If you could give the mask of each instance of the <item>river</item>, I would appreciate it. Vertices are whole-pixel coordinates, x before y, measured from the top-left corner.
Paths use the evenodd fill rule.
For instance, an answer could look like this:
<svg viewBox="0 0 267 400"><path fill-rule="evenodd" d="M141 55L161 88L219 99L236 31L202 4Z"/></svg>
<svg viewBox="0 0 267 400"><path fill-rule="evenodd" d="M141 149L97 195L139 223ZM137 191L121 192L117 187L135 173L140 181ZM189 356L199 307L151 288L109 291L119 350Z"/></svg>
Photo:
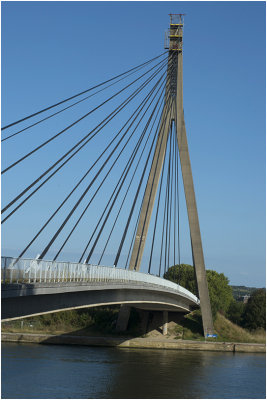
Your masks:
<svg viewBox="0 0 267 400"><path fill-rule="evenodd" d="M233 353L173 350L156 350L95 347L64 345L47 345L2 343L2 398L22 398L26 399L37 398L89 398L93 399L106 398L174 398L178 399L189 398L259 398L265 398L265 354Z"/></svg>

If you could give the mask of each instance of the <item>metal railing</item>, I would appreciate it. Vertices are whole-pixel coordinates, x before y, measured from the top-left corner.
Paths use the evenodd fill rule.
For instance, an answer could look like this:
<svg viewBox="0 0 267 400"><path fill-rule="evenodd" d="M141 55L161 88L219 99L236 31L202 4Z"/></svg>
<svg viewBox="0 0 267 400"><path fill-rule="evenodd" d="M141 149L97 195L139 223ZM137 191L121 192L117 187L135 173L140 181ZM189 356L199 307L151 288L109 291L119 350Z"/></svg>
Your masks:
<svg viewBox="0 0 267 400"><path fill-rule="evenodd" d="M8 257L1 257L1 280L3 284L22 283L51 283L74 282L125 282L142 283L159 286L171 289L178 292L198 304L199 304L199 299L189 291L181 286L175 283L153 275L112 267L78 263L68 262L49 261L33 259L27 259Z"/></svg>

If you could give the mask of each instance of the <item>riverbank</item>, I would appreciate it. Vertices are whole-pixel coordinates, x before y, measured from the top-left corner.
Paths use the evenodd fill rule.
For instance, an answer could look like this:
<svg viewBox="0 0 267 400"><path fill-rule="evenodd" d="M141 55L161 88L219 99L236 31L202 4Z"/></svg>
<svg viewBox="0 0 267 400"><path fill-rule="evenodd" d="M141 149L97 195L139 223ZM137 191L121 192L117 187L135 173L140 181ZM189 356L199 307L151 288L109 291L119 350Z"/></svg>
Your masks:
<svg viewBox="0 0 267 400"><path fill-rule="evenodd" d="M161 349L190 350L235 352L258 353L266 353L266 344L242 343L218 342L211 342L207 341L203 342L198 341L163 338L142 338L144 337L133 338L119 337L121 338L107 337L100 337L78 336L65 334L59 335L38 334L22 333L8 333L2 332L1 337L2 342L28 343L45 344L69 344L74 345L97 346L132 348Z"/></svg>

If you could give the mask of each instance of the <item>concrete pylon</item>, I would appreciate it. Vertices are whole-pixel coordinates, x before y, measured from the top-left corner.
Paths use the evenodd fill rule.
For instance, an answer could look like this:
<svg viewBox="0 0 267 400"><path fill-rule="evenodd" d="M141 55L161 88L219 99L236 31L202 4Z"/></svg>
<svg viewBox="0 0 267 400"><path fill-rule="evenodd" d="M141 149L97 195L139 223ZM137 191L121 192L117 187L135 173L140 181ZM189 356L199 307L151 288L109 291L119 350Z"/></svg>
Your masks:
<svg viewBox="0 0 267 400"><path fill-rule="evenodd" d="M131 256L129 267L130 270L135 270L139 271L149 225L152 213L158 185L166 152L166 147L171 125L171 110L170 106L165 105L162 115L166 117L162 119L160 127L151 168L146 187L141 210L140 217L135 240Z"/></svg>
<svg viewBox="0 0 267 400"><path fill-rule="evenodd" d="M116 324L116 331L118 332L122 332L127 330L128 324L129 319L130 315L131 308L129 306L122 304L119 312L118 317Z"/></svg>
<svg viewBox="0 0 267 400"><path fill-rule="evenodd" d="M193 180L192 172L188 148L187 138L184 118L183 103L183 53L178 51L177 74L176 114L173 116L175 121L178 144L181 168L182 172L189 224L192 247L193 261L195 269L197 284L203 323L204 337L208 334L213 334L214 330L208 287L206 276L204 257L199 222L196 201Z"/></svg>
<svg viewBox="0 0 267 400"><path fill-rule="evenodd" d="M156 196L159 181L166 152L166 146L170 129L172 123L175 122L179 153L183 179L184 189L186 200L192 246L193 260L196 273L196 277L202 315L204 335L213 334L213 323L208 289L199 223L193 181L191 166L188 148L183 109L183 56L182 52L183 26L183 18L182 14L172 14L171 18L169 34L169 58L165 99L165 104L155 151L147 184L143 201L134 244L130 261L129 269L138 271L140 267L149 225ZM167 99L170 99L167 106Z"/></svg>

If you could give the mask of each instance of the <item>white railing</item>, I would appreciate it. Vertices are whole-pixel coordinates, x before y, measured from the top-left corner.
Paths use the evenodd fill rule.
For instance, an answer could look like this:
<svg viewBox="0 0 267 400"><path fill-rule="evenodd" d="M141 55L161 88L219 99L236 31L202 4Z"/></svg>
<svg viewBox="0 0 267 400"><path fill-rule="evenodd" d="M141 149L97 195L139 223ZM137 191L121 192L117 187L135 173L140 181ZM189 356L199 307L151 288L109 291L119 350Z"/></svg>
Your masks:
<svg viewBox="0 0 267 400"><path fill-rule="evenodd" d="M195 302L196 304L200 304L198 298L185 288L172 282L153 275L113 267L67 262L49 261L33 259L27 259L7 257L1 257L1 280L3 284L20 283L46 283L69 282L129 282L142 283L160 286L174 290Z"/></svg>

